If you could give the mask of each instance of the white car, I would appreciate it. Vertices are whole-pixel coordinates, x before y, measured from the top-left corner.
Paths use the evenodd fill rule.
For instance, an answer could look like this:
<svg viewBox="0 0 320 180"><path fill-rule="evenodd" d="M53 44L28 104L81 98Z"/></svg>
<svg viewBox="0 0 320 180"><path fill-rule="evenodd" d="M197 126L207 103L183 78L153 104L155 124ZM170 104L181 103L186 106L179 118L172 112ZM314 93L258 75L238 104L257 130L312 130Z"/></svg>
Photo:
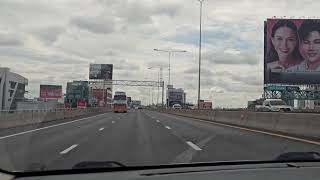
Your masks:
<svg viewBox="0 0 320 180"><path fill-rule="evenodd" d="M268 99L264 101L262 106L263 108L264 109L268 111L277 112L288 112L293 111L293 107L286 104L283 100L279 99Z"/></svg>
<svg viewBox="0 0 320 180"><path fill-rule="evenodd" d="M179 104L175 104L171 107L174 109L182 109L182 106Z"/></svg>

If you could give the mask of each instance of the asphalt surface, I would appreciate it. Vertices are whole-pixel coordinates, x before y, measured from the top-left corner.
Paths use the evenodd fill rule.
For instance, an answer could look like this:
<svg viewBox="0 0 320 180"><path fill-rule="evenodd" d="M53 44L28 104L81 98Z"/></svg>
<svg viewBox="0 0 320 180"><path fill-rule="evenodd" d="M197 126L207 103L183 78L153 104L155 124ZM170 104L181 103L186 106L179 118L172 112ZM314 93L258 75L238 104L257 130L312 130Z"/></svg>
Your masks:
<svg viewBox="0 0 320 180"><path fill-rule="evenodd" d="M45 126L42 123L30 130L30 127L7 130L0 131L0 168L6 170L13 171L40 170L40 168L53 170L56 169L70 169L76 164L85 161L116 161L128 166L136 166L181 163L216 161L255 160L272 160L282 153L289 152L320 151L320 146L281 137L273 136L245 130L217 125L199 121L194 119L144 110L133 110L126 113L107 113L91 117L65 122L56 121L56 123Z"/></svg>

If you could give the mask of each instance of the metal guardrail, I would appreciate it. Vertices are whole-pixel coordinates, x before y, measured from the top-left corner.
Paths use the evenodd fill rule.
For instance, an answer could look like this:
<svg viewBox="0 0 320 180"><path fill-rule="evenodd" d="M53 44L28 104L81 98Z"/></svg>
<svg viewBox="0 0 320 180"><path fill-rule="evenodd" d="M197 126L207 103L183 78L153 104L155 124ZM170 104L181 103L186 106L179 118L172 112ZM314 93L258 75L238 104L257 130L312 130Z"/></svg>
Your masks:
<svg viewBox="0 0 320 180"><path fill-rule="evenodd" d="M48 109L36 109L20 110L0 110L0 113L13 113L30 112L55 112L68 111L83 110L87 110L100 109L102 108L92 107L90 108L64 108Z"/></svg>
<svg viewBox="0 0 320 180"><path fill-rule="evenodd" d="M250 109L243 108L229 109L225 109L221 108L223 109L200 109L200 111L208 112L209 111L214 111L218 112L227 111L237 111L248 112L252 112L261 113L261 111L257 111ZM316 114L320 114L320 109L294 109L294 111L288 112L282 112L285 113L297 113ZM198 111L198 109L197 109L183 109L181 110ZM156 108L160 110L168 110L165 108ZM265 113L269 113L267 112L273 113L275 112L267 111L262 112ZM175 111L179 111L179 109L169 109ZM152 108L147 108L150 109L152 110Z"/></svg>

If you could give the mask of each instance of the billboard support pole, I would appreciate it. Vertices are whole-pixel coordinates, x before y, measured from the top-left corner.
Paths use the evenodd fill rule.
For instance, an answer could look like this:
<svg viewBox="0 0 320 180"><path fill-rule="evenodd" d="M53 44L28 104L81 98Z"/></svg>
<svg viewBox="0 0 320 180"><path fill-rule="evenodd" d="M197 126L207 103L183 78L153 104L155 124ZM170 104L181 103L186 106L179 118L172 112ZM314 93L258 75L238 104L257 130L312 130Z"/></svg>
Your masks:
<svg viewBox="0 0 320 180"><path fill-rule="evenodd" d="M105 102L106 104L105 99L105 80L103 80L103 102L104 106L106 105Z"/></svg>
<svg viewBox="0 0 320 180"><path fill-rule="evenodd" d="M162 107L164 107L164 81L161 82L162 88Z"/></svg>

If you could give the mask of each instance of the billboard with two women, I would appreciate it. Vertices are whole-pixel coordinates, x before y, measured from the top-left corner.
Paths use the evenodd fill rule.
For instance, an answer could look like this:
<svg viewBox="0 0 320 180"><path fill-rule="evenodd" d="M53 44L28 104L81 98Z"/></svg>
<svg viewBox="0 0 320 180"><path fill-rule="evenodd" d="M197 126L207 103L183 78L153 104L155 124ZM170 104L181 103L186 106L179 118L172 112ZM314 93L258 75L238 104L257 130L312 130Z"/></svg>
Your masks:
<svg viewBox="0 0 320 180"><path fill-rule="evenodd" d="M320 19L268 19L265 23L265 47L264 70L264 84L296 84L300 85L307 84L320 84Z"/></svg>

